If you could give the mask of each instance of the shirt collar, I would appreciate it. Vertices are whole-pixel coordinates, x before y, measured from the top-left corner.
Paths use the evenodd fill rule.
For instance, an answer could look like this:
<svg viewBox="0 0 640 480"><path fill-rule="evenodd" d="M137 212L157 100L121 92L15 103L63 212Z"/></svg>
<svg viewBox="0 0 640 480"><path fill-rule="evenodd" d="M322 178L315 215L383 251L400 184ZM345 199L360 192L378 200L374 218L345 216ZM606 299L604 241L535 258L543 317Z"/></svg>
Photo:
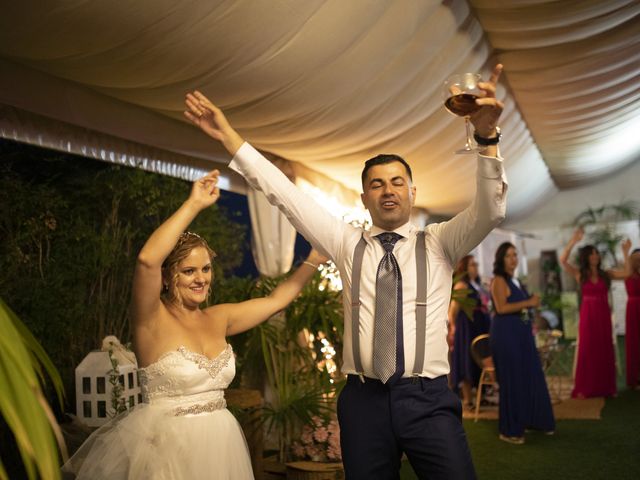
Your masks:
<svg viewBox="0 0 640 480"><path fill-rule="evenodd" d="M409 238L414 230L415 231L416 227L409 222L408 222L403 225L397 228L393 231L398 234L405 238ZM374 225L370 228L370 233L372 237L384 232L388 231Z"/></svg>

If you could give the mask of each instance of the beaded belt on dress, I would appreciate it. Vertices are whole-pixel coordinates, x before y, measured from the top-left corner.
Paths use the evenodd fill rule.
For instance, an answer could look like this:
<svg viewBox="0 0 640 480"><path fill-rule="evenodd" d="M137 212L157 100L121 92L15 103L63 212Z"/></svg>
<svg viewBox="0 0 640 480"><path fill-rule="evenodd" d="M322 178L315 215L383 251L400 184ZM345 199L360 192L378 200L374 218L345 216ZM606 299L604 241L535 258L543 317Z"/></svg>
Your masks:
<svg viewBox="0 0 640 480"><path fill-rule="evenodd" d="M191 405L187 407L176 407L173 411L175 416L182 416L186 415L206 413L215 411L223 409L227 406L225 398L220 398L215 400L204 403L199 403Z"/></svg>
<svg viewBox="0 0 640 480"><path fill-rule="evenodd" d="M177 416L194 415L213 412L219 410L225 409L227 405L224 396L224 390L219 389L193 393L176 395L169 395L158 393L154 395L147 395L149 404L165 409L168 415Z"/></svg>

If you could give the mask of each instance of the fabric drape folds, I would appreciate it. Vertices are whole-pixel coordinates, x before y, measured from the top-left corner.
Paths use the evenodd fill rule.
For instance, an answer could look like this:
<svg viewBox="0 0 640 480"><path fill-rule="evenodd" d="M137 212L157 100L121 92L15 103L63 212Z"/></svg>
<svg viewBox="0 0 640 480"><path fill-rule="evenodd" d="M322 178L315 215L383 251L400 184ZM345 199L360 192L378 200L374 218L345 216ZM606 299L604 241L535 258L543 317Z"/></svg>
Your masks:
<svg viewBox="0 0 640 480"><path fill-rule="evenodd" d="M98 149L117 138L140 145L139 155L147 164L157 158L154 148L176 155L167 162L209 170L229 160L217 144L183 122L183 95L194 88L206 93L226 112L233 126L256 147L330 178L343 192L359 193L362 162L379 153L398 153L414 167L414 182L418 190L416 205L437 216L453 215L470 203L475 187L469 161L452 153L464 143L464 123L444 110L441 86L448 74L478 70L486 79L497 60L506 66L497 94L505 100L501 147L511 184L508 220L521 219L561 189L588 184L630 164L640 157L640 90L636 82L640 72L639 0L481 0L421 1L322 0L263 2L248 0L185 1L141 0L114 8L109 0L65 3L28 0L5 4L0 19L0 104L90 131ZM37 143L33 135L11 134L22 126L13 122L1 135ZM63 134L52 143L65 143Z"/></svg>

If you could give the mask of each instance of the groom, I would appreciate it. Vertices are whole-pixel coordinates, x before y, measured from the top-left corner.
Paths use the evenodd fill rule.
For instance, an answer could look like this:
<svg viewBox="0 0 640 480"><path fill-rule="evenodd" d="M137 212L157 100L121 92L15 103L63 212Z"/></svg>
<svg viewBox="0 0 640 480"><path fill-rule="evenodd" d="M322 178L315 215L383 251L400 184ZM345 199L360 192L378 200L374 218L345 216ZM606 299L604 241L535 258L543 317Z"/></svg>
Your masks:
<svg viewBox="0 0 640 480"><path fill-rule="evenodd" d="M465 479L476 478L461 418L461 403L448 387L447 308L450 300L453 268L458 260L476 246L504 217L507 185L497 147L500 136L497 124L504 105L495 97L495 87L503 66L497 65L489 81L478 84L484 95L476 101L480 108L471 117L481 151L478 157L476 196L470 206L449 221L419 229L409 221L416 194L410 166L398 155L379 155L367 161L362 172L362 202L371 214L373 226L369 232L346 224L302 192L275 167L231 128L223 113L199 92L187 94L185 116L207 134L222 143L233 157L230 167L242 175L253 188L263 191L269 200L283 212L298 231L316 248L331 258L338 267L343 284L344 330L343 372L347 374L347 383L338 400L342 454L347 479L398 479L402 453L406 454L419 478Z"/></svg>

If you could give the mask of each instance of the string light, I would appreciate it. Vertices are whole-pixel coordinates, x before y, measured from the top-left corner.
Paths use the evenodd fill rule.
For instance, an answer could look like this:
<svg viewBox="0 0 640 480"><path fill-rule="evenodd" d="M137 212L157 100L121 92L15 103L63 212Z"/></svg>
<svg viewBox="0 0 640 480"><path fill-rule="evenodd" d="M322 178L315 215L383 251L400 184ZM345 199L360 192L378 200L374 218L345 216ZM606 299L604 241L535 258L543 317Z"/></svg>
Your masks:
<svg viewBox="0 0 640 480"><path fill-rule="evenodd" d="M317 360L316 365L319 370L322 371L326 370L330 377L330 382L334 384L334 377L337 375L338 371L337 365L335 361L336 351L334 347L329 340L328 340L323 332L318 332L317 337L312 333L305 329L305 333L307 338L307 344L312 351L312 355L315 360ZM315 351L315 343L316 339L320 342L321 346L320 348L321 356L318 358Z"/></svg>

